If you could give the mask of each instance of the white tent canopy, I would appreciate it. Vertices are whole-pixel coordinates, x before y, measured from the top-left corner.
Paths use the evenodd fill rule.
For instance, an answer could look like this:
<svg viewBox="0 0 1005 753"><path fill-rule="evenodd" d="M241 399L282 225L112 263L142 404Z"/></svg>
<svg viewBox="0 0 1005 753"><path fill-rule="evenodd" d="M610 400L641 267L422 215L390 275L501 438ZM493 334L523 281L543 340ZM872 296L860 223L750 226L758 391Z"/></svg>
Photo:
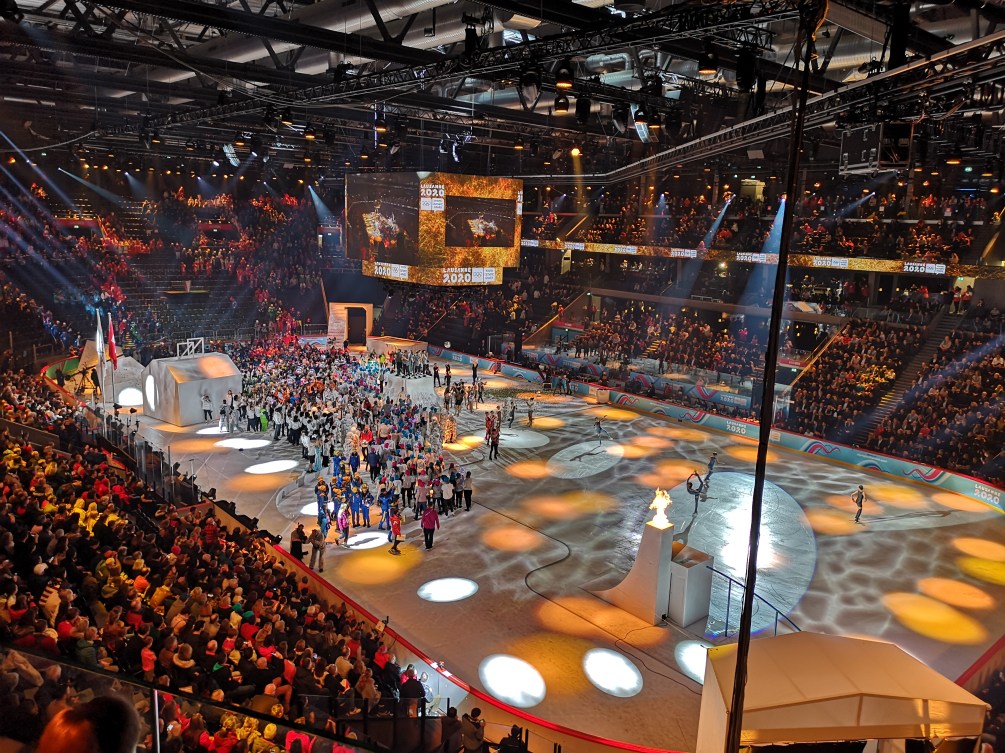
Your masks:
<svg viewBox="0 0 1005 753"><path fill-rule="evenodd" d="M987 704L892 644L873 640L803 632L752 640L749 653L741 745L879 739L974 737L982 733ZM723 751L736 664L736 644L708 650L696 753L719 753Z"/></svg>

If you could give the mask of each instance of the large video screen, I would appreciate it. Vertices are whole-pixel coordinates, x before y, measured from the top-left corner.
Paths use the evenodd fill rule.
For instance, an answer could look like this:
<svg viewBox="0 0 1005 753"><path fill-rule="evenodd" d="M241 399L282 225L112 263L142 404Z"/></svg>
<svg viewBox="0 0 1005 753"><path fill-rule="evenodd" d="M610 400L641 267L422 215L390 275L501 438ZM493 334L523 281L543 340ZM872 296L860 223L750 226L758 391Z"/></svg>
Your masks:
<svg viewBox="0 0 1005 753"><path fill-rule="evenodd" d="M501 284L503 269L519 265L522 203L522 181L517 179L437 173L393 173L383 174L349 175L346 179L346 256L360 259L367 275L404 281L438 285Z"/></svg>
<svg viewBox="0 0 1005 753"><path fill-rule="evenodd" d="M415 174L394 173L390 174L356 175L347 176L346 205L346 248L348 256L366 261L412 264L419 264L419 211L416 199L418 188L418 178Z"/></svg>

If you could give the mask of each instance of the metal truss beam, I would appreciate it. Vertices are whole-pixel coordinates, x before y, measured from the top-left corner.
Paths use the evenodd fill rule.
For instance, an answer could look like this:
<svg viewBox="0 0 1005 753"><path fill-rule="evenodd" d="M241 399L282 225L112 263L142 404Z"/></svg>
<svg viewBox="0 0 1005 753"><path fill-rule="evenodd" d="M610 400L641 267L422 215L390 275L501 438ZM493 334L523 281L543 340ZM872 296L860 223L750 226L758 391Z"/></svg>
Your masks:
<svg viewBox="0 0 1005 753"><path fill-rule="evenodd" d="M833 0L829 8L827 21L880 44L884 42L887 30L891 23L888 13L878 10L882 7L873 2L863 2L859 0ZM931 55L946 51L953 46L948 40L925 30L912 23L907 32L907 48L923 55Z"/></svg>
<svg viewBox="0 0 1005 753"><path fill-rule="evenodd" d="M257 14L190 0L102 0L103 5L161 18L167 18L245 34L267 40L275 40L335 52L354 55L406 65L427 64L441 60L443 56L434 51L416 49L355 34L348 34L301 24L278 17L264 18Z"/></svg>
<svg viewBox="0 0 1005 753"><path fill-rule="evenodd" d="M596 9L574 3L569 0L547 0L547 2L524 2L520 0L479 0L480 4L502 11L537 19L564 27L585 28L611 22L617 17L604 10Z"/></svg>
<svg viewBox="0 0 1005 753"><path fill-rule="evenodd" d="M215 102L218 97L218 90L152 81L148 82L138 78L123 77L95 72L79 67L61 67L51 66L44 68L32 63L5 61L0 68L0 77L11 77L15 86L5 92L22 89L26 92L37 91L40 98L64 98L65 87L82 87L130 91L164 99L186 98L206 102ZM107 104L120 103L131 110L139 104L134 100L126 99L104 98ZM52 86L51 94L37 87ZM90 96L93 102L93 91Z"/></svg>
<svg viewBox="0 0 1005 753"><path fill-rule="evenodd" d="M174 50L169 55L160 53L156 47L123 43L100 38L75 37L65 33L33 28L30 33L21 26L12 24L0 24L0 51L12 45L70 54L80 66L104 67L113 62L143 65L153 64L178 70L195 71L221 77L231 77L242 80L279 88L304 87L316 81L314 77L296 73L276 70L257 65L215 61L207 58L196 58Z"/></svg>
<svg viewBox="0 0 1005 753"><path fill-rule="evenodd" d="M443 81L457 76L490 77L507 72L511 73L546 60L618 49L634 44L650 45L691 38L699 39L713 29L718 36L757 24L795 19L799 13L797 8L785 0L756 4L719 4L678 6L591 31L575 32L543 38L517 45L497 47L472 56L454 56L436 63L358 76L350 76L335 82L301 89L289 94L292 102L324 102L360 95L371 97L375 94L392 90L424 88L435 81ZM190 123L243 114L262 109L258 101L246 100L229 105L177 114L173 123Z"/></svg>
<svg viewBox="0 0 1005 753"><path fill-rule="evenodd" d="M872 113L878 105L888 112L899 111L898 117L914 117L937 97L959 97L975 87L1005 78L1005 68L1001 57L1005 52L1005 32L998 32L952 49L929 59L912 62L874 77L810 99L807 104L806 129L817 128L845 114ZM699 162L745 147L788 136L792 114L791 108L785 108L664 151L608 173L589 176L593 181L618 182L646 175L681 164ZM537 175L524 178L562 182L563 176Z"/></svg>

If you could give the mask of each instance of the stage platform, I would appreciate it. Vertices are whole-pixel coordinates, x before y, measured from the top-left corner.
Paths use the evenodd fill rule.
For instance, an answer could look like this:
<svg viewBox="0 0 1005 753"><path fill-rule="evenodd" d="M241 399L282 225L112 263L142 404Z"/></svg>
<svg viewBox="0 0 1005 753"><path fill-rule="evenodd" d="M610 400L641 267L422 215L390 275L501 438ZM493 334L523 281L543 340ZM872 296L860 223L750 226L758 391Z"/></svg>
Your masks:
<svg viewBox="0 0 1005 753"><path fill-rule="evenodd" d="M459 414L458 441L443 453L474 474L474 509L442 520L432 551L423 550L419 525L407 515L402 557L389 556L383 531L356 530L353 550L328 549L324 576L374 614L388 614L401 634L460 678L539 717L608 738L681 751L695 750L705 646L735 641L741 588L716 575L710 619L691 626L651 626L593 596L590 591L616 584L632 566L655 487L668 489L674 504L668 511L678 538L715 556L716 568L736 579L743 577L756 446L750 441L568 396L538 395L533 427L521 408L512 427L503 426L499 460L487 460L483 412L507 397L526 398L537 391L526 384L488 374L486 401L478 411ZM954 680L1005 632L1005 515L964 497L784 450L771 449L766 486L759 575L754 626L760 636L773 634L777 609L803 630L873 637L894 642ZM141 430L154 444L170 443L173 457L194 458L199 480L270 530L287 536L295 522L315 525L314 478L276 505L275 496L301 469L300 449L262 434L216 435L215 424L200 431L153 424ZM696 515L684 481L693 469L703 470L712 450L721 459ZM862 525L854 525L850 491L861 482L869 494ZM591 427L599 411L613 439L598 446ZM464 588L432 590L446 579Z"/></svg>
<svg viewBox="0 0 1005 753"><path fill-rule="evenodd" d="M438 405L442 402L435 390L433 376L413 377L409 378L396 376L391 372L384 377L384 395L396 400L403 394L411 398L417 405L424 406Z"/></svg>
<svg viewBox="0 0 1005 753"><path fill-rule="evenodd" d="M377 355L386 354L392 351L418 351L422 352L426 351L428 343L424 342L401 338L389 337L374 337L368 336L366 343L367 351L376 353Z"/></svg>

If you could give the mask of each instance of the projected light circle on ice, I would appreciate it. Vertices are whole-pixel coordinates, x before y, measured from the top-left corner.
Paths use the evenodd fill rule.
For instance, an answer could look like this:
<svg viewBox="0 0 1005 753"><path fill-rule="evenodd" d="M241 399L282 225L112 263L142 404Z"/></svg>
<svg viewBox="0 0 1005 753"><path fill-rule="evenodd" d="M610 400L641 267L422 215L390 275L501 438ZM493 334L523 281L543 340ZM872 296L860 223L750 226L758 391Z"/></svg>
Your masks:
<svg viewBox="0 0 1005 753"><path fill-rule="evenodd" d="M706 658L708 649L712 648L712 644L694 640L688 640L678 643L675 649L675 659L681 670L695 681L703 684L706 665Z"/></svg>
<svg viewBox="0 0 1005 753"><path fill-rule="evenodd" d="M642 690L643 678L636 666L625 656L615 651L604 648L596 648L586 652L583 661L583 669L590 682L601 691L615 697L628 698L636 695Z"/></svg>
<svg viewBox="0 0 1005 753"><path fill-rule="evenodd" d="M211 426L198 430L196 433L200 435L219 435L227 433L226 429L221 428L218 426Z"/></svg>
<svg viewBox="0 0 1005 753"><path fill-rule="evenodd" d="M265 447L271 444L271 441L266 439L248 439L236 437L218 441L214 444L219 447L223 447L240 450L251 449L257 449Z"/></svg>
<svg viewBox="0 0 1005 753"><path fill-rule="evenodd" d="M445 603L459 601L470 597L478 591L478 584L470 579L455 577L445 577L426 582L417 591L418 596L427 601L439 603Z"/></svg>
<svg viewBox="0 0 1005 753"><path fill-rule="evenodd" d="M386 532L379 530L364 530L364 532L351 535L347 542L349 547L355 550L362 550L376 548L382 546L388 546L390 543L387 538ZM316 503L314 506L316 514Z"/></svg>
<svg viewBox="0 0 1005 753"><path fill-rule="evenodd" d="M299 465L298 461L290 459L291 460L278 460L270 461L253 465L246 468L245 472L250 474L259 475L286 471L294 469Z"/></svg>
<svg viewBox="0 0 1005 753"><path fill-rule="evenodd" d="M546 695L546 686L543 677L531 664L514 656L502 654L494 654L485 658L479 668L479 676L484 687L495 697L518 708L530 708L542 702Z"/></svg>
<svg viewBox="0 0 1005 753"><path fill-rule="evenodd" d="M142 406L143 402L143 396L140 390L134 387L127 387L118 392L118 403L125 407L135 407Z"/></svg>
<svg viewBox="0 0 1005 753"><path fill-rule="evenodd" d="M156 409L157 399L156 385L154 377L152 374L147 374L144 385L145 393L147 402L152 410Z"/></svg>

